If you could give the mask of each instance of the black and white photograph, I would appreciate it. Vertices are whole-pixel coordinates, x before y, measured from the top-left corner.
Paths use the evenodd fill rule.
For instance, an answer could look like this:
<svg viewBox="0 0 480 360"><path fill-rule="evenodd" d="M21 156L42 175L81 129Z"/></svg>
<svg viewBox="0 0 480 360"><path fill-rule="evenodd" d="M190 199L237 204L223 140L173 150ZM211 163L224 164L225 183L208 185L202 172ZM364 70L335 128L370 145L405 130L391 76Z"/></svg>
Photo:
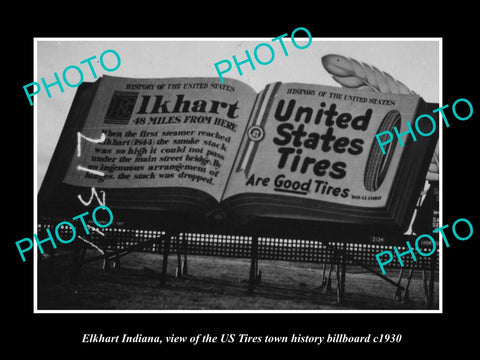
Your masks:
<svg viewBox="0 0 480 360"><path fill-rule="evenodd" d="M449 36L446 29L413 32L324 30L317 24L307 21L280 23L268 30L239 31L163 29L160 22L156 31L34 31L21 39L24 54L12 69L15 107L21 114L23 125L9 112L10 138L17 143L15 156L6 144L6 169L15 169L17 176L6 189L17 208L8 229L8 257L15 270L8 276L15 294L12 308L21 320L9 323L45 346L53 333L58 337L59 356L68 349L101 356L127 350L161 357L188 350L224 353L235 347L253 354L256 349L287 349L317 356L349 348L364 349L366 354L422 348L426 355L448 343L471 342L473 334L456 331L474 308L476 226L475 147L476 96L469 86L475 83L474 58L459 37Z"/></svg>
<svg viewBox="0 0 480 360"><path fill-rule="evenodd" d="M439 258L433 254L439 242L431 236L416 242L417 235L433 232L439 219L439 168L438 119L432 111L439 107L441 39L314 39L307 28L296 28L288 38L243 40L210 39L113 39L36 39L38 72L46 75L65 68L58 84L50 84L37 94L37 136L59 140L37 143L38 239L46 239L37 250L37 311L71 310L230 311L331 311L354 310L431 311L439 309ZM423 113L433 114L421 122L414 119ZM408 140L407 122L416 127ZM408 254L407 240L415 250ZM416 70L410 64L409 59L415 59ZM190 63L192 53L199 62Z"/></svg>

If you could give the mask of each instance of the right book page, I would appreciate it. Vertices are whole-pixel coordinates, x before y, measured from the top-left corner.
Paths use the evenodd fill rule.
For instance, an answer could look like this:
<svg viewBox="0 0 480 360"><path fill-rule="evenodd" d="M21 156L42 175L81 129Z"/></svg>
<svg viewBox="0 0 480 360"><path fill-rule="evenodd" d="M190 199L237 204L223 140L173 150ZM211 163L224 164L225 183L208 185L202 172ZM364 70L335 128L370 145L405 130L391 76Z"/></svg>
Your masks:
<svg viewBox="0 0 480 360"><path fill-rule="evenodd" d="M405 147L398 141L392 128L396 127L400 134L408 130L406 123L414 121L420 98L416 96L388 94L325 86L293 83L277 84L266 87L263 101L257 101L257 116L251 117L223 198L235 197L242 194L258 199L257 195L263 194L292 197L329 203L344 206L372 209L385 208L388 204L390 192L394 183ZM393 134L391 142L384 145L384 155L374 135L383 131L389 131ZM410 135L403 135L404 143ZM387 142L386 135L380 139ZM260 102L265 105L260 109Z"/></svg>

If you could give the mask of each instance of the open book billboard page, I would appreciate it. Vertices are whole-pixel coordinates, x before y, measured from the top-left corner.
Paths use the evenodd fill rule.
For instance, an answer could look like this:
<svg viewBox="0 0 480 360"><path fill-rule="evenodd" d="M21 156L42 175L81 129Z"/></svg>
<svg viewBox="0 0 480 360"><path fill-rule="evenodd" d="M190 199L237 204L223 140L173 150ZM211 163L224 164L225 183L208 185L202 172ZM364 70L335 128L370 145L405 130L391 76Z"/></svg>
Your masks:
<svg viewBox="0 0 480 360"><path fill-rule="evenodd" d="M73 158L63 181L70 185L87 187L124 188L186 187L204 191L219 201L222 194L249 117L256 95L255 91L247 85L235 80L228 80L223 84L215 78L130 79L104 76L101 81L84 124L81 128L72 130L79 132L79 150Z"/></svg>
<svg viewBox="0 0 480 360"><path fill-rule="evenodd" d="M392 131L394 126L401 132L408 130L406 123L414 119L419 100L418 96L387 94L304 84L276 84L271 96L267 94L263 103L267 109L258 111L258 116L252 116L225 193L225 198L244 193L258 193L276 195L285 195L361 207L378 208L386 205L404 148L396 140L386 146L384 155L375 137L377 133L388 130ZM257 102L256 107L262 107Z"/></svg>

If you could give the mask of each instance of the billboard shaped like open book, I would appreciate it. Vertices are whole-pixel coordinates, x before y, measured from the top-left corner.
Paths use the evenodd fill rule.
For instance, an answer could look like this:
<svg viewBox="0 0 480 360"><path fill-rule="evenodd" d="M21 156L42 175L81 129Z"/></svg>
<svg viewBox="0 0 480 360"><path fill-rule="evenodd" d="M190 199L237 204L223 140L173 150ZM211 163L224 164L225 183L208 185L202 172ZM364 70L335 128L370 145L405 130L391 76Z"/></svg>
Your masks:
<svg viewBox="0 0 480 360"><path fill-rule="evenodd" d="M271 83L258 93L245 83L229 78L222 84L218 78L187 78L141 79L104 76L95 82L82 84L78 89L60 139L39 195L40 205L53 207L92 187L109 191L109 208L116 209L186 212L199 215L214 214L240 222L247 218L271 218L363 224L384 224L400 230L406 227L424 182L437 139L434 135L402 146L392 141L384 156L375 138L376 133L397 128L401 132L406 131L406 123L436 107L415 94L374 92L360 84L356 89L297 83ZM84 139L80 150L76 146L79 139Z"/></svg>

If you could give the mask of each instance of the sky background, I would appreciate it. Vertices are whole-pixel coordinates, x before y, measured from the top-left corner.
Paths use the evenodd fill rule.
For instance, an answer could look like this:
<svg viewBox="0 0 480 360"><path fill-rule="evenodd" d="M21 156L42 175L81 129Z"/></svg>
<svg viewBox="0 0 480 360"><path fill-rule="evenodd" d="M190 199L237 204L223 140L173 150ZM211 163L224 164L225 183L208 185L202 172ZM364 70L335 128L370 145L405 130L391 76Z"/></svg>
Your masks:
<svg viewBox="0 0 480 360"><path fill-rule="evenodd" d="M439 40L433 39L397 39L381 40L365 39L352 41L347 39L323 39L315 38L309 47L302 49L294 48L289 36L283 39L289 55L285 56L278 41L272 44L271 39L282 34L278 34L268 38L228 39L140 39L135 41L131 39L82 39L58 40L36 39L36 78L31 80L40 83L42 76L48 84L54 82L54 71L61 77L66 66L77 65L83 70L84 82L96 81L87 65L80 62L93 56L97 57L92 63L98 76L104 75L141 78L195 77L218 77L213 64L227 58L231 61L234 54L240 61L246 58L244 51L248 49L253 58L253 49L260 43L269 42L275 50L275 59L269 64L264 66L256 64L256 70L252 70L248 64L242 65L243 77L234 68L223 76L241 80L257 91L262 90L266 84L277 81L307 83L335 86L340 86L323 67L321 58L328 54L336 54L352 58L376 67L380 70L388 73L424 98L428 102L438 103L440 99L440 70L441 61ZM39 189L54 151L77 89L64 85L64 93L60 92L58 86L50 88L51 99L43 89L34 99L36 109L37 159L37 190ZM121 66L113 72L104 71L97 61L104 50L114 49L121 57ZM108 68L116 65L112 54L107 54L104 59ZM306 39L300 39L303 34L300 30L295 38L300 46L306 45ZM72 83L76 82L74 76L75 71L71 71L69 78ZM263 59L261 51L258 56Z"/></svg>

